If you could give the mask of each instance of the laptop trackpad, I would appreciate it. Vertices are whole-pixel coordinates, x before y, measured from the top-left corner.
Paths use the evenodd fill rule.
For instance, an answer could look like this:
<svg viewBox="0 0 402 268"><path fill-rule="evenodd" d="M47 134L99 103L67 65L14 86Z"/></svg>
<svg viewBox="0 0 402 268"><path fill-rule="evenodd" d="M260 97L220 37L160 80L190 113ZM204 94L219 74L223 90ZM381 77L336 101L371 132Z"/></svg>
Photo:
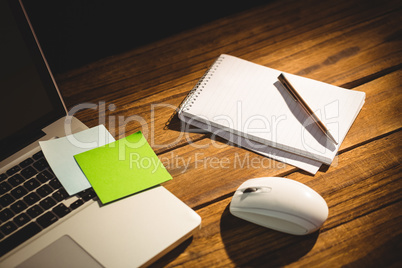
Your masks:
<svg viewBox="0 0 402 268"><path fill-rule="evenodd" d="M68 268L73 267L83 267L98 268L103 266L98 262L90 255L69 236L65 235L60 238L51 244L28 259L19 265L18 268L29 267L29 268L36 267L56 267L60 268L64 267Z"/></svg>

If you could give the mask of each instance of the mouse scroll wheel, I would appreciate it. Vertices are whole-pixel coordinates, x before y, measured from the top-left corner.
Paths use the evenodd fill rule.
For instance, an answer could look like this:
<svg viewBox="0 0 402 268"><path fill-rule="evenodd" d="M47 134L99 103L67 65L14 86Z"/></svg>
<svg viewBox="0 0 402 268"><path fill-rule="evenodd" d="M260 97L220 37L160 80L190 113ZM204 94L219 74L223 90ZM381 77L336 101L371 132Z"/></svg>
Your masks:
<svg viewBox="0 0 402 268"><path fill-rule="evenodd" d="M250 188L246 188L243 192L244 193L248 193L255 192L259 189L255 187L248 187Z"/></svg>

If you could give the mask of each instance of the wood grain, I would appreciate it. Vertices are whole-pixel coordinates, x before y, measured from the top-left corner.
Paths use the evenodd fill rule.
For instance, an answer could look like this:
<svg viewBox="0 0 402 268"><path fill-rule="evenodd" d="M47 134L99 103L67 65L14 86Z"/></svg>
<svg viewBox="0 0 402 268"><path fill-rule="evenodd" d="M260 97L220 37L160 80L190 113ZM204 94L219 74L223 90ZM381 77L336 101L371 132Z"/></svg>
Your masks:
<svg viewBox="0 0 402 268"><path fill-rule="evenodd" d="M332 11L319 12L314 16L306 11L302 12L307 21L300 21L300 5L288 5L283 12L289 17L290 25L279 19L285 15L273 11L273 6L269 5L263 10L256 9L253 13L225 19L198 29L193 34L187 33L143 49L128 53L119 62L114 58L98 64L96 68L83 70L82 74L71 75L59 80L61 90L69 108L83 102L97 103L107 100L109 104L114 104L117 109L106 114L110 117L120 117L128 118L134 114L142 118L150 125L154 119L156 144L166 144L177 138L180 134L158 127L165 125L172 113L172 109L166 109L158 112L158 118L150 118L152 104L170 104L177 107L215 58L221 53L229 53L267 66L302 75L337 85L351 84L354 80L399 65L400 47L393 36L398 33L398 21L392 20L393 15L384 15L388 12L397 14L390 5L382 5L377 9L374 17L366 9L355 18L348 11L347 15ZM121 125L108 127L119 138L139 130L145 128L141 124L134 121L123 128L125 121L120 121ZM81 119L93 127L99 123L99 112L95 110L87 110L77 115ZM343 10L350 8L352 4L346 1L335 7ZM351 28L340 32L345 23L351 24ZM382 61L379 65L372 55L378 55ZM200 135L195 135L193 139L199 139ZM361 42L361 40L370 40L370 42ZM185 144L186 140L181 140L181 144ZM318 12L314 9L308 12Z"/></svg>
<svg viewBox="0 0 402 268"><path fill-rule="evenodd" d="M84 103L96 105L94 109L79 110L75 115L90 127L104 123L115 138L121 138L141 130L174 179L163 185L202 216L202 228L189 240L157 262L154 266L213 267L385 267L401 267L402 261L399 252L402 243L400 227L402 223L401 181L402 95L402 42L402 2L396 0L354 1L284 0L280 1L267 1L266 5L229 16L122 54L112 56L56 77L59 87L69 109ZM366 93L366 102L343 142L337 156L331 166L323 166L314 177L296 168L259 155L184 125L173 113L206 70L221 53L231 54L262 65ZM326 199L330 212L329 217L319 232L306 236L293 236L269 230L236 218L229 213L228 206L235 189L247 179L263 176L279 176L297 180L311 187Z"/></svg>
<svg viewBox="0 0 402 268"><path fill-rule="evenodd" d="M400 174L402 170L401 164L402 160L400 140L402 136L401 131L388 136L359 147L340 155L339 165L314 178L298 172L293 173L286 177L305 183L322 195L329 205L329 217L319 232L306 236L293 236L270 230L245 221L232 216L228 210L231 197L219 201L197 210L203 219L202 228L194 237L190 245L178 256L182 248L179 248L158 263L172 267L176 265L210 267L227 267L244 266L250 267L304 266L318 266L324 264L330 267L338 267L346 264L371 267L401 263L401 259L397 254L402 243L401 237L402 207ZM171 261L172 256L177 257Z"/></svg>
<svg viewBox="0 0 402 268"><path fill-rule="evenodd" d="M296 170L296 168L259 155L244 149L233 146L222 140L204 139L160 155L160 158L175 179L164 184L165 187L174 193L191 207L195 207L210 202L234 191L244 180L256 177L275 176L284 176ZM356 88L366 92L366 103L346 137L340 149L340 153L347 151L365 142L394 131L402 129L402 114L399 106L402 101L402 94L398 94L402 85L401 72L397 71ZM329 169L340 164L341 158L337 157ZM326 166L318 174L326 173Z"/></svg>

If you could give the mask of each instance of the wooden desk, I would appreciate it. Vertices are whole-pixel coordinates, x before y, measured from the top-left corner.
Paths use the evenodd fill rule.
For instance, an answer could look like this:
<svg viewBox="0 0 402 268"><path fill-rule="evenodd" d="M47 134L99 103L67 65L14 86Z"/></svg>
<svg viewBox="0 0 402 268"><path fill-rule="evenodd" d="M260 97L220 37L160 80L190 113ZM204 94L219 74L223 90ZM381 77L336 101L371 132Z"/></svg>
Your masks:
<svg viewBox="0 0 402 268"><path fill-rule="evenodd" d="M381 0L305 1L270 1L264 6L230 16L137 49L96 62L56 77L69 110L83 102L96 103L96 108L79 111L76 116L91 127L103 122L117 139L141 130L174 178L163 185L202 216L202 228L190 239L157 262L155 266L218 267L246 266L250 267L261 266L271 267L282 266L368 267L401 266L402 231L401 164L402 44L402 2ZM296 168L258 155L245 149L230 145L223 140L213 140L208 134L185 130L177 117L170 118L177 107L207 69L221 53L231 54L259 64L347 88L366 92L366 102L341 147L338 155L331 166L323 166L314 177ZM229 213L228 206L235 190L244 180L263 176L275 176L291 178L307 185L323 196L329 207L329 217L319 232L306 236L293 236L273 231L236 218Z"/></svg>

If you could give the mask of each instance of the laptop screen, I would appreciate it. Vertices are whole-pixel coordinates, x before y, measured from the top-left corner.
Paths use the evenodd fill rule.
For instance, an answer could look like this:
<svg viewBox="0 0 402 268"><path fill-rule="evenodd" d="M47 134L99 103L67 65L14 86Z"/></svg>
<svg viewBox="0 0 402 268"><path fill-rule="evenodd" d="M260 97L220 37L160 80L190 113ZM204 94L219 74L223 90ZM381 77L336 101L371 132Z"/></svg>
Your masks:
<svg viewBox="0 0 402 268"><path fill-rule="evenodd" d="M36 140L43 134L41 129L66 114L65 110L61 101L49 70L38 46L29 24L24 15L23 10L18 1L14 1L0 0L0 110L1 123L0 140L0 161L8 157L8 156Z"/></svg>

